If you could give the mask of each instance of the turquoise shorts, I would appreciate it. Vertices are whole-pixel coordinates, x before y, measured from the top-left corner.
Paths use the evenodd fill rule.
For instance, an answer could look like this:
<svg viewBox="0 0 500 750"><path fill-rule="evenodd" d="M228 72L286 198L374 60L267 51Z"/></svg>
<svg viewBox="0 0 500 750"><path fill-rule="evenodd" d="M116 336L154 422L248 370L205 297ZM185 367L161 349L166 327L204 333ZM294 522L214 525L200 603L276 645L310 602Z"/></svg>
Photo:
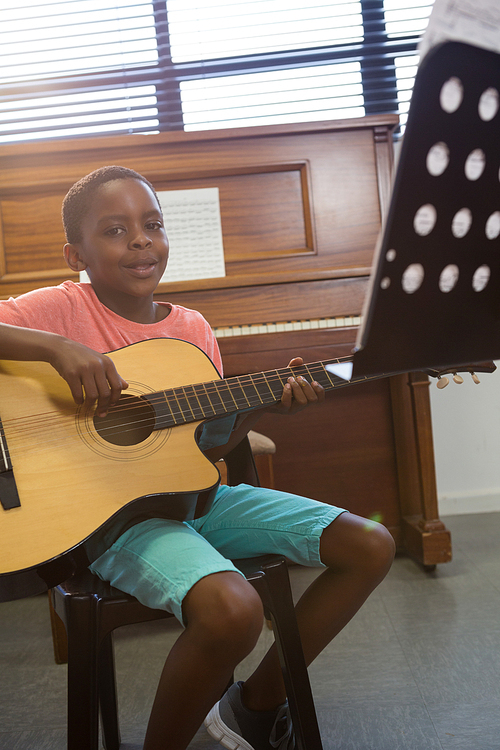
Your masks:
<svg viewBox="0 0 500 750"><path fill-rule="evenodd" d="M182 623L182 603L185 596L195 583L205 576L222 571L239 571L230 560L272 553L282 554L292 561L307 566L322 566L319 550L320 535L344 510L324 503L278 491L244 485L234 487L220 486L209 513L189 523L162 519L151 519L138 524L128 530L101 556L90 567L93 572L116 587L134 596L146 606L168 610Z"/></svg>

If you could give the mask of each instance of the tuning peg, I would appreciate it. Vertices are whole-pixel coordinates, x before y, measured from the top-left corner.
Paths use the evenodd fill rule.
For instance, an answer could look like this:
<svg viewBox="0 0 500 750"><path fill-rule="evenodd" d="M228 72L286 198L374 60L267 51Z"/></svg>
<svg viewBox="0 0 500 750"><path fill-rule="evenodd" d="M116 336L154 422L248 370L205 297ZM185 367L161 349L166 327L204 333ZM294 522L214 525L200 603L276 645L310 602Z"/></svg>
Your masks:
<svg viewBox="0 0 500 750"><path fill-rule="evenodd" d="M480 381L477 375L473 372L471 372L471 376L474 383L476 384L480 384Z"/></svg>
<svg viewBox="0 0 500 750"><path fill-rule="evenodd" d="M453 381L457 384L461 384L465 381L463 379L459 374L455 373L453 375Z"/></svg>
<svg viewBox="0 0 500 750"><path fill-rule="evenodd" d="M442 389L446 387L449 383L449 378L445 377L438 376L437 385L437 389Z"/></svg>

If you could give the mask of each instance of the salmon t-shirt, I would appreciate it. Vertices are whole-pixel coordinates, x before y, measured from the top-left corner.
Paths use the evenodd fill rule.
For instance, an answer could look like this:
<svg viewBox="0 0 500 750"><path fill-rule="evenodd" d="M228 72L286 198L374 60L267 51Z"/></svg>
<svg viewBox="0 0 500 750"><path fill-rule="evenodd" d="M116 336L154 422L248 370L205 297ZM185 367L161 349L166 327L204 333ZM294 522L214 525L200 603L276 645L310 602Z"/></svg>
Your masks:
<svg viewBox="0 0 500 750"><path fill-rule="evenodd" d="M109 352L137 342L160 337L181 339L196 345L209 356L221 375L222 363L216 339L208 323L199 312L177 305L160 302L156 304L167 306L170 310L168 316L157 323L141 324L123 318L106 307L100 302L91 284L66 281L59 286L42 288L24 294L16 298L0 301L0 322L59 334L101 353Z"/></svg>
<svg viewBox="0 0 500 750"><path fill-rule="evenodd" d="M0 321L9 324L59 334L101 353L110 352L128 345L154 338L174 338L183 340L198 346L211 359L218 371L222 376L222 363L217 341L209 324L199 312L177 305L160 302L156 304L168 306L170 313L162 321L150 324L140 324L123 318L106 307L100 302L91 284L66 281L57 286L38 289L7 300L0 300ZM203 449L226 443L236 417L216 419L210 425L210 429L205 429L199 446Z"/></svg>

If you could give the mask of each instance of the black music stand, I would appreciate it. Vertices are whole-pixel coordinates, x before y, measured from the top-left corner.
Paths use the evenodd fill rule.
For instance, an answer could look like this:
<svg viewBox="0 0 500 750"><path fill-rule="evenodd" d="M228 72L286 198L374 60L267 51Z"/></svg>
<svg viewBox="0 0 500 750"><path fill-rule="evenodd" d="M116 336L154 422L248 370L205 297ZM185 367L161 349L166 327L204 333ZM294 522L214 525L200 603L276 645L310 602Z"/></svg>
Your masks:
<svg viewBox="0 0 500 750"><path fill-rule="evenodd" d="M439 368L500 358L500 55L462 43L447 42L434 48L424 59L417 74L389 211L376 254L367 299L353 359L353 377Z"/></svg>

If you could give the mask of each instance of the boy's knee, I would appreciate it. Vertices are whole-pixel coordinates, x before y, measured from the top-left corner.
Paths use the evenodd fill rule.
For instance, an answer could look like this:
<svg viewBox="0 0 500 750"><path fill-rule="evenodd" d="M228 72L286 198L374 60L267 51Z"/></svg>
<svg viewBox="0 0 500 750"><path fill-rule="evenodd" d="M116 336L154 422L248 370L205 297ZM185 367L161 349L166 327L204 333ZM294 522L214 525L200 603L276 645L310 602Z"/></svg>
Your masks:
<svg viewBox="0 0 500 750"><path fill-rule="evenodd" d="M379 523L367 520L365 528L365 554L368 564L372 570L380 570L384 576L391 566L395 555L395 543L393 537L386 527Z"/></svg>
<svg viewBox="0 0 500 750"><path fill-rule="evenodd" d="M184 612L187 626L196 628L200 637L206 641L208 647L240 650L245 654L252 650L261 632L263 623L263 608L260 598L255 590L243 577L236 573L229 572L210 575L195 584L185 599Z"/></svg>
<svg viewBox="0 0 500 750"><path fill-rule="evenodd" d="M321 540L321 560L329 567L339 570L357 570L378 578L383 578L391 567L395 553L395 544L392 536L386 527L379 523L351 514L345 513L338 517L323 533Z"/></svg>
<svg viewBox="0 0 500 750"><path fill-rule="evenodd" d="M242 577L236 586L224 587L219 587L215 600L215 620L217 629L223 631L234 638L239 632L245 636L252 633L257 637L260 633L263 622L263 609L261 600L254 588Z"/></svg>

